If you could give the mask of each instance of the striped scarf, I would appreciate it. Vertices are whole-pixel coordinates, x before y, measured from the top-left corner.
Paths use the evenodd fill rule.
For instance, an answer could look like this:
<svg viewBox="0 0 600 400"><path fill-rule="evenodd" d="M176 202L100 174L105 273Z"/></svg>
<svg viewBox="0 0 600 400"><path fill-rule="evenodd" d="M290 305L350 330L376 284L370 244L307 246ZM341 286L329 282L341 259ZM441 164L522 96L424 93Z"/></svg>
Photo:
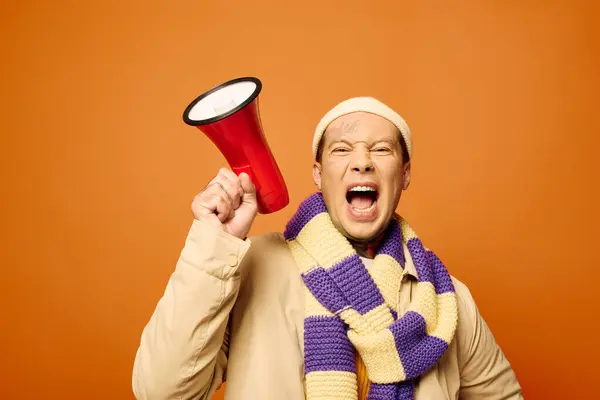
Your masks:
<svg viewBox="0 0 600 400"><path fill-rule="evenodd" d="M425 248L405 220L396 215L388 227L384 239L368 270L350 243L333 225L321 194L315 193L302 202L297 212L287 225L284 235L305 283L304 353L307 399L358 399L357 389L355 349L363 360L370 383L368 400L414 399L414 380L426 372L438 362L452 341L457 325L457 302L451 277L442 263L431 251ZM418 281L408 310L402 315L398 315L399 290L405 258L402 244L406 245L417 271Z"/></svg>

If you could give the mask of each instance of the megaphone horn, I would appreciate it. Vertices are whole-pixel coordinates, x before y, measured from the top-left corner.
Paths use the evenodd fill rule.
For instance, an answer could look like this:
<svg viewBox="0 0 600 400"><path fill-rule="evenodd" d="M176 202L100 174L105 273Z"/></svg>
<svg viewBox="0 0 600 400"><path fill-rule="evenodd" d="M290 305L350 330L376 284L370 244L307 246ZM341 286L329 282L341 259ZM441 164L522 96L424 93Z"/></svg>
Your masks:
<svg viewBox="0 0 600 400"><path fill-rule="evenodd" d="M256 77L242 77L225 82L211 89L199 96L187 106L183 114L183 119L186 124L197 127L215 144L237 176L244 172L248 174L257 190L258 213L265 214L277 212L289 204L289 196L285 182L263 132L259 113L258 96L262 89L262 82Z"/></svg>

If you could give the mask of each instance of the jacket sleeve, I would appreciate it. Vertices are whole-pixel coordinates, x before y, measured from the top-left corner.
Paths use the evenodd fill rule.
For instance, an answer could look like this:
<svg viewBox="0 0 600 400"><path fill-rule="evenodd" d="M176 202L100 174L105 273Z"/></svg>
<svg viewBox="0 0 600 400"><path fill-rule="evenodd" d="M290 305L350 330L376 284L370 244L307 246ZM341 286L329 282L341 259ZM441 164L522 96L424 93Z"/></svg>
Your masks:
<svg viewBox="0 0 600 400"><path fill-rule="evenodd" d="M460 386L459 399L464 400L478 399L501 400L518 400L523 398L521 387L511 366L479 311L468 289L463 284L459 301L459 325L462 325L461 334L459 338L459 352Z"/></svg>
<svg viewBox="0 0 600 400"><path fill-rule="evenodd" d="M208 223L194 220L177 263L164 292L142 333L133 368L132 385L134 394L137 400L208 399L219 388L224 379L227 361L229 330L227 326L230 314L238 294L240 283L238 268L242 259L250 247L250 243L237 238Z"/></svg>

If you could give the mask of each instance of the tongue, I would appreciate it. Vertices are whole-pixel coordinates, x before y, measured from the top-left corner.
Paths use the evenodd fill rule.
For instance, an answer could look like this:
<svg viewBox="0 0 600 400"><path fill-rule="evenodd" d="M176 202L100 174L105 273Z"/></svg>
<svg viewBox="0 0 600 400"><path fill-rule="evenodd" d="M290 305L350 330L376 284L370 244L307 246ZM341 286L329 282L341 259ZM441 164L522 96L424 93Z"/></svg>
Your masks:
<svg viewBox="0 0 600 400"><path fill-rule="evenodd" d="M367 195L353 195L351 200L351 204L353 208L360 209L366 209L372 206L374 202L373 198L371 196Z"/></svg>

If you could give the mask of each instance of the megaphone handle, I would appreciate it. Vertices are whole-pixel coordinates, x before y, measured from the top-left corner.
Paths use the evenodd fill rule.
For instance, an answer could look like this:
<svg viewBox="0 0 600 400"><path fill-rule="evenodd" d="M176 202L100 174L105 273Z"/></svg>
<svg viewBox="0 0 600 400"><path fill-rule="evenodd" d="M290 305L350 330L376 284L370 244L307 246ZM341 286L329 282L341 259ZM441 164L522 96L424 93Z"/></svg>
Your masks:
<svg viewBox="0 0 600 400"><path fill-rule="evenodd" d="M257 192L260 191L261 187L257 179L250 166L251 165L245 165L247 166L236 167L232 167L232 171L237 175L239 176L243 172L247 173L253 183L255 187Z"/></svg>

